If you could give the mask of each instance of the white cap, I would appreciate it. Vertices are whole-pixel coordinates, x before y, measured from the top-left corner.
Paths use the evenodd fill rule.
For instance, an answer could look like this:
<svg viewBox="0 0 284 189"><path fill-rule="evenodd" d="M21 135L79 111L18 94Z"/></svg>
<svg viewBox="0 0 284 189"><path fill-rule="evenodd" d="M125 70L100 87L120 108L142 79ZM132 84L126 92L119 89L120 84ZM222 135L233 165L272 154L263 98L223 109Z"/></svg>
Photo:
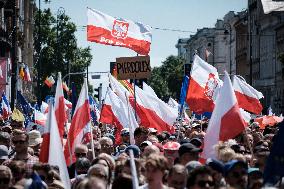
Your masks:
<svg viewBox="0 0 284 189"><path fill-rule="evenodd" d="M154 133L158 131L154 128L148 128L148 130L150 133Z"/></svg>

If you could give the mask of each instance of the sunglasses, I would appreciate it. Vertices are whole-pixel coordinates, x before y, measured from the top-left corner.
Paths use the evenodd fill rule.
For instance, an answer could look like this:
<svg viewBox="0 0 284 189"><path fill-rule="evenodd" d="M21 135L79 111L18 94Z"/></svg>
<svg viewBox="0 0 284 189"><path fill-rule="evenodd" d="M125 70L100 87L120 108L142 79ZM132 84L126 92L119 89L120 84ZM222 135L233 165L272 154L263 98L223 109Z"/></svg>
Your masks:
<svg viewBox="0 0 284 189"><path fill-rule="evenodd" d="M25 144L26 142L27 141L20 140L16 141L16 140L12 142L15 144Z"/></svg>
<svg viewBox="0 0 284 189"><path fill-rule="evenodd" d="M0 184L5 184L6 185L10 183L10 179L8 178L0 178Z"/></svg>
<svg viewBox="0 0 284 189"><path fill-rule="evenodd" d="M232 172L232 176L238 178L244 176L242 175L247 175L247 172L246 171L242 171L240 172Z"/></svg>
<svg viewBox="0 0 284 189"><path fill-rule="evenodd" d="M102 149L98 149L94 148L94 151L98 152Z"/></svg>
<svg viewBox="0 0 284 189"><path fill-rule="evenodd" d="M209 181L201 180L197 182L197 185L200 187L206 187L207 184L209 187L213 187L215 185L213 181Z"/></svg>
<svg viewBox="0 0 284 189"><path fill-rule="evenodd" d="M76 153L74 154L78 157L84 157L88 154L86 153Z"/></svg>

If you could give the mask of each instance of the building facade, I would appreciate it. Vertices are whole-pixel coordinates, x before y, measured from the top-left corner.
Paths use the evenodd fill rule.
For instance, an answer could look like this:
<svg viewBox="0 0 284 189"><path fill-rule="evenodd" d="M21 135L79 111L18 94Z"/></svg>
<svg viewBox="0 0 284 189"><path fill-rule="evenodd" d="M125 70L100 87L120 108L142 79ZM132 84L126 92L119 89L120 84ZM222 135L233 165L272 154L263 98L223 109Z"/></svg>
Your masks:
<svg viewBox="0 0 284 189"><path fill-rule="evenodd" d="M266 114L268 107L272 108L274 113L279 114L284 112L284 42L284 12L282 11L264 14L263 8L261 0L248 0L248 6L247 10L237 13L231 11L226 14L222 20L217 20L214 28L205 28L198 30L196 34L191 36L187 41L186 52L186 62L191 63L195 52L203 59L212 65L216 67L221 76L224 70L233 75L241 75L250 84L255 88L263 93L264 97L261 101L263 106L263 113ZM207 49L212 53L209 57L205 57L205 50ZM180 48L179 42L186 40L179 39L178 43L175 47Z"/></svg>
<svg viewBox="0 0 284 189"><path fill-rule="evenodd" d="M27 0L0 0L0 67L0 90L5 92L7 97L10 101L13 107L16 96L16 91L19 90L23 92L26 91L27 95L31 95L33 92L33 88L30 83L26 83L21 80L19 76L19 68L22 66L28 66L29 70L31 70L31 75L32 75L34 47L33 40L33 14L35 9L35 5L33 1Z"/></svg>

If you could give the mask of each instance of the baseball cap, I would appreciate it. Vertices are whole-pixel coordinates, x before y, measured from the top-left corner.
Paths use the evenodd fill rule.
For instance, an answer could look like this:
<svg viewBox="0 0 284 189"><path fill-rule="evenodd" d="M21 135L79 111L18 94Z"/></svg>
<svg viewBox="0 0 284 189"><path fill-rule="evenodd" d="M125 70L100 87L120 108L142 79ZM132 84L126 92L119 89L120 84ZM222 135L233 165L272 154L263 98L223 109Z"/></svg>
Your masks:
<svg viewBox="0 0 284 189"><path fill-rule="evenodd" d="M156 133L158 131L154 128L148 128L148 131L151 133Z"/></svg>
<svg viewBox="0 0 284 189"><path fill-rule="evenodd" d="M180 144L178 142L170 141L168 142L163 145L163 149L166 150L179 150L180 146Z"/></svg>
<svg viewBox="0 0 284 189"><path fill-rule="evenodd" d="M245 162L237 160L232 160L230 161L226 163L225 162L224 169L224 174L227 175L236 165L240 165L247 169L248 169L248 166Z"/></svg>
<svg viewBox="0 0 284 189"><path fill-rule="evenodd" d="M104 136L104 137L108 137L109 138L114 142L115 142L115 138L112 134L108 133L107 132Z"/></svg>
<svg viewBox="0 0 284 189"><path fill-rule="evenodd" d="M213 169L214 170L218 172L223 174L224 170L224 163L223 163L220 161L216 159L212 158L208 158L206 162L206 165Z"/></svg>
<svg viewBox="0 0 284 189"><path fill-rule="evenodd" d="M121 136L125 136L129 135L129 128L125 128L121 130L121 133L120 131Z"/></svg>
<svg viewBox="0 0 284 189"><path fill-rule="evenodd" d="M198 138L192 138L190 141L190 143L196 146L196 147L200 147L202 145L202 141Z"/></svg>
<svg viewBox="0 0 284 189"><path fill-rule="evenodd" d="M190 143L186 143L182 145L181 145L178 151L179 152L179 156L183 155L184 154L190 152L188 153L193 152L202 152L202 149L198 148L194 145Z"/></svg>
<svg viewBox="0 0 284 189"><path fill-rule="evenodd" d="M148 146L152 145L152 142L148 141L144 141L139 145L141 146L145 145Z"/></svg>
<svg viewBox="0 0 284 189"><path fill-rule="evenodd" d="M190 139L186 138L185 138L181 140L180 143L181 145L186 143L190 143Z"/></svg>
<svg viewBox="0 0 284 189"><path fill-rule="evenodd" d="M0 159L5 160L9 159L8 158L8 150L7 146L3 145L0 145Z"/></svg>
<svg viewBox="0 0 284 189"><path fill-rule="evenodd" d="M125 150L126 154L127 152L128 154L131 149L133 152L133 154L135 158L139 158L140 152L140 150L138 146L136 145L129 145Z"/></svg>
<svg viewBox="0 0 284 189"><path fill-rule="evenodd" d="M185 167L186 167L186 168L189 173L193 170L198 167L201 167L203 165L198 161L191 161L187 163Z"/></svg>

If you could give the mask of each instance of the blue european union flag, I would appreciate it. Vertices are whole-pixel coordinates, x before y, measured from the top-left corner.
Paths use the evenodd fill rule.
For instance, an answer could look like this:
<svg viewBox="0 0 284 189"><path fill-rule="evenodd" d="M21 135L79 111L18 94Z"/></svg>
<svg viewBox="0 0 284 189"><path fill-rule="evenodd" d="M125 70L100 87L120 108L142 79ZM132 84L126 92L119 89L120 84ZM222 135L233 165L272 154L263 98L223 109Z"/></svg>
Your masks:
<svg viewBox="0 0 284 189"><path fill-rule="evenodd" d="M187 93L189 82L189 78L188 76L184 76L182 85L181 89L179 102L180 106L180 112L179 110L180 114L183 108Z"/></svg>
<svg viewBox="0 0 284 189"><path fill-rule="evenodd" d="M283 149L284 143L284 122L282 121L279 125L279 130L276 136L274 136L274 139L273 144L271 148L270 154L267 159L264 171L264 184L271 185L275 185L284 175L284 147Z"/></svg>
<svg viewBox="0 0 284 189"><path fill-rule="evenodd" d="M23 112L25 115L29 115L30 111L31 113L32 108L30 104L29 104L19 90L18 92L17 90L17 103L19 103L21 105Z"/></svg>

